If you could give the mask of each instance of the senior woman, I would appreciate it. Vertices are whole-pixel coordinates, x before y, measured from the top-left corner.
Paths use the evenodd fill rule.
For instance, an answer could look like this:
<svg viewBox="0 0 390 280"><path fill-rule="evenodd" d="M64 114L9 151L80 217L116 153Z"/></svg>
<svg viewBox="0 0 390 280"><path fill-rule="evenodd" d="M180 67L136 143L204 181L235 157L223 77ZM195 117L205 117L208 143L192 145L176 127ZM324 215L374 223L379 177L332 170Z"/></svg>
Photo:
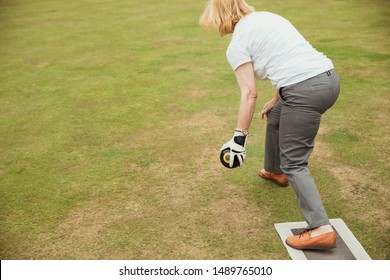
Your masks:
<svg viewBox="0 0 390 280"><path fill-rule="evenodd" d="M249 128L255 110L257 94L256 85L256 78L262 80L268 79L276 89L273 98L264 105L261 111L262 118L267 118L264 167L259 174L262 178L270 180L281 186L286 186L289 182L296 193L302 214L308 225L304 231L297 235L288 236L286 243L295 249L328 249L336 247L336 235L331 225L314 181L308 169L308 159L313 150L314 140L318 131L322 114L334 104L340 92L340 82L331 60L311 46L289 21L278 15L268 12L257 12L243 0L209 0L200 19L200 24L205 27L215 27L222 36L232 33L232 38L226 53L228 61L235 73L241 95L237 125L232 138L221 149L230 149L230 168L236 160L240 166L245 160L245 147Z"/></svg>

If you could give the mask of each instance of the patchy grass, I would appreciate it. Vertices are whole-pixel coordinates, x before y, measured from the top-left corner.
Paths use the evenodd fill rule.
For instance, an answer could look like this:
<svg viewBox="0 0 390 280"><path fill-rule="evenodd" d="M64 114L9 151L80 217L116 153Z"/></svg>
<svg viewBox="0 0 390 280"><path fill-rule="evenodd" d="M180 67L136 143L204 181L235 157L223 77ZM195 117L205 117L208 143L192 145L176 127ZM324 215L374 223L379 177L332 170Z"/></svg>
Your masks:
<svg viewBox="0 0 390 280"><path fill-rule="evenodd" d="M200 1L99 1L86 0L54 1L45 0L23 1L3 0L0 4L0 135L0 203L1 207L0 242L0 259L290 259L274 228L273 223L302 220L293 189L279 188L258 178L257 173L262 166L265 122L256 117L251 128L246 166L236 170L226 170L219 162L219 147L230 138L236 121L239 97L235 78L225 58L225 51L230 38L204 31L196 24L204 4ZM314 46L332 58L342 80L342 93L336 105L326 114L310 165L331 218L342 218L373 259L389 259L389 166L389 40L389 1L321 1L317 3L302 0L292 2L250 1L259 10L273 11L290 19ZM259 110L264 102L272 96L273 90L268 82L259 82Z"/></svg>

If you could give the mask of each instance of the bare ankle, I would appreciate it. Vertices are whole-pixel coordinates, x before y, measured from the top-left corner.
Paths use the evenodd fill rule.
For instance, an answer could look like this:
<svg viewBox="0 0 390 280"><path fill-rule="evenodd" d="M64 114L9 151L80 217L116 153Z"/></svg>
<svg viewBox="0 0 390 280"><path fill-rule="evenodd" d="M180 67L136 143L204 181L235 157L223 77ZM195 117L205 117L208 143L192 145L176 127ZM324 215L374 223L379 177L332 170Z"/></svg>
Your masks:
<svg viewBox="0 0 390 280"><path fill-rule="evenodd" d="M324 225L322 226L321 226L312 230L311 235L311 237L313 237L317 236L331 232L333 232L334 231L331 225Z"/></svg>

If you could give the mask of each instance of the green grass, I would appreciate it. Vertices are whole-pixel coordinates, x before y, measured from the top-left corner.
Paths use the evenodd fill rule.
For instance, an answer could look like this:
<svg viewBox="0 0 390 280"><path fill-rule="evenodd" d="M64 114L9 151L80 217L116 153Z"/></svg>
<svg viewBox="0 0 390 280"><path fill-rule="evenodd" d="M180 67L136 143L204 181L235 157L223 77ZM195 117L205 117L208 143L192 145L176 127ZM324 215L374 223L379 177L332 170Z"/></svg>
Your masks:
<svg viewBox="0 0 390 280"><path fill-rule="evenodd" d="M222 38L214 32L206 32L197 25L203 1L97 1L88 0L52 1L46 0L20 1L2 0L0 4L0 201L0 259L290 259L274 228L273 223L302 220L293 189L279 188L258 179L257 172L262 166L265 122L256 117L252 124L245 167L235 170L225 170L219 162L219 147L230 138L236 122L239 94L234 75L224 57L230 35ZM328 1L248 1L258 9L276 12L288 18L314 46L332 59L341 78L342 93L337 103L323 118L323 130L316 140L320 145L309 164L330 217L343 219L373 259L389 259L390 245L389 191L386 183L390 180L389 151L389 26L389 1L350 0ZM258 82L260 94L257 111L274 94L269 82Z"/></svg>

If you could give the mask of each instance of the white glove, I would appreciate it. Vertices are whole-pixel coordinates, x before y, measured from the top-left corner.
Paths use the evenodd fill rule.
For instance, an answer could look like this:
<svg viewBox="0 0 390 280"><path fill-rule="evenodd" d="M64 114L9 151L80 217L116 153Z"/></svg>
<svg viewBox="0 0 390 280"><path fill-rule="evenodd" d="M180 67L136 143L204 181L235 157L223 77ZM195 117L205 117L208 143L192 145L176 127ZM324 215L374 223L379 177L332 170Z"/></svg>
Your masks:
<svg viewBox="0 0 390 280"><path fill-rule="evenodd" d="M235 158L239 159L238 160L238 166L240 166L244 163L246 156L246 149L245 149L248 133L245 131L240 131L236 130L231 140L226 143L222 146L220 150L221 152L227 149L229 149L230 154L229 165L230 168L233 168Z"/></svg>

